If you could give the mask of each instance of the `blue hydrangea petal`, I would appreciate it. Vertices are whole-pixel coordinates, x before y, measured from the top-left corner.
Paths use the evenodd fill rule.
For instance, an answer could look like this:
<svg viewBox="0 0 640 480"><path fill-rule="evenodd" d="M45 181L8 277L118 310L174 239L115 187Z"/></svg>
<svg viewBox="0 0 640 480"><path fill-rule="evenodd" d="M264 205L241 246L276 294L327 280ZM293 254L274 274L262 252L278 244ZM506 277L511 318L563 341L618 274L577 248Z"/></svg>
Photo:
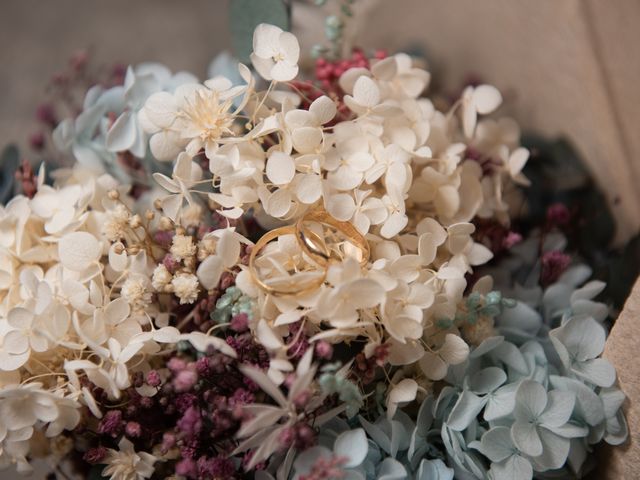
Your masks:
<svg viewBox="0 0 640 480"><path fill-rule="evenodd" d="M516 405L514 411L514 416L517 421L526 422L535 422L545 409L548 399L545 388L540 384L536 382L527 380L522 382L519 387L516 394Z"/></svg>
<svg viewBox="0 0 640 480"><path fill-rule="evenodd" d="M452 429L456 431L461 431L467 428L480 412L486 403L486 397L480 397L467 390L462 393L451 411L447 420L447 425Z"/></svg>
<svg viewBox="0 0 640 480"><path fill-rule="evenodd" d="M492 464L490 470L493 480L512 480L516 479L521 480L531 480L533 476L533 469L531 463L526 459L517 455L513 455L504 462L499 464Z"/></svg>
<svg viewBox="0 0 640 480"><path fill-rule="evenodd" d="M570 441L561 437L546 429L540 427L539 431L540 439L543 446L543 451L541 455L535 457L532 461L536 470L560 469L565 463L569 453Z"/></svg>
<svg viewBox="0 0 640 480"><path fill-rule="evenodd" d="M488 367L475 373L471 378L469 382L469 387L475 394L486 394L495 390L505 383L507 379L507 374L501 368L495 367Z"/></svg>
<svg viewBox="0 0 640 480"><path fill-rule="evenodd" d="M327 448L319 446L315 446L306 450L299 455L294 462L294 468L296 473L305 475L311 472L313 466L319 458L329 458L332 456L332 452Z"/></svg>
<svg viewBox="0 0 640 480"><path fill-rule="evenodd" d="M516 393L519 383L512 383L503 386L488 396L487 403L483 415L485 420L492 421L511 414L514 409L516 401Z"/></svg>
<svg viewBox="0 0 640 480"><path fill-rule="evenodd" d="M499 345L504 341L504 337L500 336L494 336L486 339L471 352L469 356L472 359L480 357L486 354L491 351Z"/></svg>
<svg viewBox="0 0 640 480"><path fill-rule="evenodd" d="M377 476L378 480L404 480L408 478L408 473L403 465L399 462L393 458L389 457L382 461L379 467Z"/></svg>
<svg viewBox="0 0 640 480"><path fill-rule="evenodd" d="M515 422L511 428L511 433L512 439L517 448L528 455L535 457L543 453L543 446L538 429L535 424L522 422Z"/></svg>
<svg viewBox="0 0 640 480"><path fill-rule="evenodd" d="M359 466L364 460L368 452L368 444L365 432L361 427L357 429L345 432L339 435L335 441L334 448L334 454L348 457L348 461L343 465L348 468Z"/></svg>
<svg viewBox="0 0 640 480"><path fill-rule="evenodd" d="M548 402L545 411L540 415L539 420L540 423L546 426L555 427L559 427L567 423L573 412L575 404L575 395L571 392L567 391L553 390L548 393Z"/></svg>
<svg viewBox="0 0 640 480"><path fill-rule="evenodd" d="M590 382L602 387L609 387L614 384L616 377L616 371L612 364L602 358L597 358L592 360L588 360L583 362L577 363L573 366L573 372Z"/></svg>
<svg viewBox="0 0 640 480"><path fill-rule="evenodd" d="M137 130L137 123L132 112L127 110L118 117L109 131L106 138L106 148L111 151L116 152L128 150L133 145L136 140Z"/></svg>
<svg viewBox="0 0 640 480"><path fill-rule="evenodd" d="M527 364L523 355L517 347L512 343L504 341L493 349L490 354L491 358L496 362L501 362L514 369L522 374L527 374L528 372Z"/></svg>
<svg viewBox="0 0 640 480"><path fill-rule="evenodd" d="M501 327L511 328L523 331L529 334L535 335L542 325L542 319L539 313L531 307L522 302L518 301L514 307L505 309L497 318L497 324Z"/></svg>
<svg viewBox="0 0 640 480"><path fill-rule="evenodd" d="M453 480L454 474L453 469L447 467L443 461L439 459L431 460L422 459L415 476L415 480Z"/></svg>
<svg viewBox="0 0 640 480"><path fill-rule="evenodd" d="M493 462L500 462L506 459L513 454L514 447L509 428L505 427L496 427L489 430L482 436L480 441L475 441L469 444L470 447L479 451Z"/></svg>

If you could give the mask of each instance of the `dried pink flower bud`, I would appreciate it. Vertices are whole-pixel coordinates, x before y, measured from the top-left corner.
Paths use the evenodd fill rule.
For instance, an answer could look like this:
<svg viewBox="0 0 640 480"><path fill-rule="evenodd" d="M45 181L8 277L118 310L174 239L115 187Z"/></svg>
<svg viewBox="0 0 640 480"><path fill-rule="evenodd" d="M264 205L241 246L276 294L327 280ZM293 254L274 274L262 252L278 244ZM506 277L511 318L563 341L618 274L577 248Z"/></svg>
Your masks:
<svg viewBox="0 0 640 480"><path fill-rule="evenodd" d="M195 384L198 380L198 376L196 372L188 369L185 369L177 373L177 374L173 381L173 385L176 391L180 392L184 392L190 390Z"/></svg>
<svg viewBox="0 0 640 480"><path fill-rule="evenodd" d="M317 342L315 348L315 352L318 357L326 360L330 359L333 353L333 348L331 344L323 340Z"/></svg>
<svg viewBox="0 0 640 480"><path fill-rule="evenodd" d="M509 249L518 244L522 241L522 235L516 232L511 231L504 237L503 242L503 246L505 249Z"/></svg>
<svg viewBox="0 0 640 480"><path fill-rule="evenodd" d="M156 387L160 386L161 382L161 378L159 374L156 370L151 370L147 373L146 378L146 383L152 387Z"/></svg>
<svg viewBox="0 0 640 480"><path fill-rule="evenodd" d="M102 434L106 434L111 436L115 438L121 433L123 425L122 414L121 410L109 410L105 415L98 425L98 432Z"/></svg>
<svg viewBox="0 0 640 480"><path fill-rule="evenodd" d="M99 446L100 447L90 448L83 456L84 460L91 464L97 464L101 462L106 456L108 452L105 447Z"/></svg>
<svg viewBox="0 0 640 480"><path fill-rule="evenodd" d="M177 475L189 477L197 477L197 466L195 461L189 458L185 458L176 464L175 471Z"/></svg>
<svg viewBox="0 0 640 480"><path fill-rule="evenodd" d="M249 316L245 313L241 313L234 316L231 320L231 326L230 324L231 329L239 333L246 331L248 329L249 321Z"/></svg>
<svg viewBox="0 0 640 480"><path fill-rule="evenodd" d="M295 405L299 410L303 410L311 398L311 393L309 390L305 390L301 392L293 399L294 406Z"/></svg>
<svg viewBox="0 0 640 480"><path fill-rule="evenodd" d="M126 423L125 430L125 434L129 437L134 438L139 438L142 432L141 426L138 422L132 421Z"/></svg>
<svg viewBox="0 0 640 480"><path fill-rule="evenodd" d="M171 371L175 373L183 370L187 367L187 363L183 360L179 358L175 357L172 357L167 364L167 366Z"/></svg>

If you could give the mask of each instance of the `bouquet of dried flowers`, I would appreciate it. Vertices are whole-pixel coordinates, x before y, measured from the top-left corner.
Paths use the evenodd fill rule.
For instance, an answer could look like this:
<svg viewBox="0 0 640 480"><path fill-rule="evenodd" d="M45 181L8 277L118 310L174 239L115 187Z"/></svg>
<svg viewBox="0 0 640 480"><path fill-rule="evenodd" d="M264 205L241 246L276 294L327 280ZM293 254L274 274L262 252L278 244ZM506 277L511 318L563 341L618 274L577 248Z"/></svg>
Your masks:
<svg viewBox="0 0 640 480"><path fill-rule="evenodd" d="M354 50L348 58L332 57L336 49L316 49L315 78L299 79L300 46L295 36L275 25L261 24L254 29L251 63L200 83L194 76L153 63L131 67L110 85L92 86L74 115L60 122L49 117L58 154L74 161L37 172L26 163L17 170L23 193L7 198L0 215L0 464L29 473L31 458L45 451L55 465L72 464L75 474L124 480L150 478L219 479L500 479L580 476L594 465L589 454L600 441L618 445L628 436L614 368L601 356L607 333L609 307L597 299L605 283L590 279L591 268L572 255L567 233L574 214L564 203L551 204L541 222L518 230L529 181L523 172L530 155L513 120L489 116L502 104L499 90L487 84L468 85L453 102L425 97L431 75L410 55ZM344 28L337 17L329 17L327 34L335 42Z"/></svg>

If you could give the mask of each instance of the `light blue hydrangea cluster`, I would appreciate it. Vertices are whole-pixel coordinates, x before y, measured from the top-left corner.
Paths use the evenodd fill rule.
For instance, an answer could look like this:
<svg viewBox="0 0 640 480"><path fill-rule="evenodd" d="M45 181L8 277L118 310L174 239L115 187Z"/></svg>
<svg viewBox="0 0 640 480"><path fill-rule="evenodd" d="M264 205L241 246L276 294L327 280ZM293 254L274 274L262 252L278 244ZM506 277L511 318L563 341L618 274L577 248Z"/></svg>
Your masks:
<svg viewBox="0 0 640 480"><path fill-rule="evenodd" d="M117 164L117 152L128 151L142 162L147 173L162 170L162 166L151 155L148 148L149 137L143 130L139 114L147 98L154 93L161 91L173 92L179 85L198 82L197 78L186 72L171 73L166 66L156 63L145 63L127 69L124 84L106 89L98 85L91 88L85 96L82 112L74 119L65 119L56 128L53 135L55 145L60 151L73 154L79 164L98 172L106 171L125 183L132 181L131 172ZM149 175L134 179L143 184L148 183Z"/></svg>
<svg viewBox="0 0 640 480"><path fill-rule="evenodd" d="M581 476L590 466L587 457L593 446L603 440L611 444L620 444L627 436L626 424L620 408L624 399L622 392L614 387L615 372L610 364L599 357L604 346L605 333L603 327L590 317L573 316L569 318L562 326L550 332L552 349L542 342L532 339L518 345L498 336L487 339L471 353L469 361L452 369L447 378L449 385L439 393L432 412L450 463L456 471L456 478L484 478L487 469L495 480L518 478L529 479L536 473L564 470L567 476Z"/></svg>
<svg viewBox="0 0 640 480"><path fill-rule="evenodd" d="M389 420L384 414L372 423L361 417L354 418L352 425L337 417L324 424L320 432L317 445L299 454L292 463L289 476L282 477L282 472L288 468L287 461L271 463L279 468L278 472L259 472L256 476L256 480L271 480L275 478L289 478L295 480L302 477L315 479L338 478L349 480L453 480L455 471L446 465L440 450L427 442L427 436L433 434L427 426L433 418L423 418L429 415L429 408L423 408L416 424L405 412L398 411L393 420Z"/></svg>
<svg viewBox="0 0 640 480"><path fill-rule="evenodd" d="M576 265L567 270L555 284L543 289L530 279L537 274L535 261L528 262L526 257L535 258L527 250L535 247L524 245L517 257L509 259L512 268L498 267L513 274L499 286L518 299L513 307L504 309L496 319L497 336L487 339L471 352L468 361L451 369L446 379L447 383L433 402L432 413L436 430L441 430L442 445L447 453L447 463L454 468L457 478L525 479L544 476L580 477L594 465L589 454L600 440L615 445L625 442L628 434L626 422L621 409L625 396L615 385L615 368L602 357L607 332L602 323L608 318L608 306L594 300L606 285L598 281L585 282L592 273L587 266ZM562 248L565 239L557 236L549 240Z"/></svg>
<svg viewBox="0 0 640 480"><path fill-rule="evenodd" d="M523 286L509 276L504 287L517 299L504 308L504 298L496 291L477 299L470 295L456 320L473 321L473 315L487 314L495 318L497 335L486 339L472 351L465 363L451 367L443 384L436 386L435 393L423 400L417 413L412 416L400 409L391 421L382 410L378 419L354 418L349 424L336 418L321 428L318 446L299 454L292 462L292 478L312 478L332 461L344 470L342 479L452 479L490 479L494 480L581 477L593 467L592 448L602 441L614 445L624 442L629 434L621 407L626 397L615 385L615 370L607 360L601 358L606 338L605 320L608 316L607 306L595 300L605 285L598 281L586 281L591 273L589 267L577 265L572 267L554 284L545 289ZM522 260L514 272L533 268ZM489 305L490 312L476 311Z"/></svg>

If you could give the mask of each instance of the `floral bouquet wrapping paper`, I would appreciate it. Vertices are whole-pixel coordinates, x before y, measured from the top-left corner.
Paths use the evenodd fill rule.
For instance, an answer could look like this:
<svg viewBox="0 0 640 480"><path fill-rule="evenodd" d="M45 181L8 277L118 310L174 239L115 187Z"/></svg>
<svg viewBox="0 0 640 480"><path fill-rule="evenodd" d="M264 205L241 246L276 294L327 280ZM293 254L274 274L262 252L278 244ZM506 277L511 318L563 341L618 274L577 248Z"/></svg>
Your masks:
<svg viewBox="0 0 640 480"><path fill-rule="evenodd" d="M344 48L342 41L353 10L346 0L339 15L326 18L328 45L315 48L315 71L306 77L301 71L298 38L279 26L261 22L252 32L250 64L222 57L213 66L226 71L201 83L193 75L150 63L127 68L117 80L90 87L79 112L51 126L58 160L34 169L7 149L3 161L15 170L18 186L3 185L4 206L0 209L0 464L28 474L32 458L46 456L55 470L84 478L143 479L411 479L415 480L569 478L581 477L594 467L593 451L602 441L615 446L626 441L627 429L614 368L602 355L611 318L604 282L592 278L592 267L578 252L573 233L585 215L570 202L541 202L535 186L541 177L533 165L531 181L525 174L530 155L513 120L496 116L503 99L495 87L474 81L455 95L426 96L431 78L421 59L405 54Z"/></svg>

